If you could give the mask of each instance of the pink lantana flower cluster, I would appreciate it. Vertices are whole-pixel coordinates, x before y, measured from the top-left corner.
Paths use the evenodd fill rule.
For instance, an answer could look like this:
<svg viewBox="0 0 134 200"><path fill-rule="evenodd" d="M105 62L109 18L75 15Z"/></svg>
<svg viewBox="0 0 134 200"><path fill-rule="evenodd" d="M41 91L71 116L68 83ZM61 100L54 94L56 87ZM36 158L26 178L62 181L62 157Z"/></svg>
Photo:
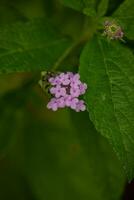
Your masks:
<svg viewBox="0 0 134 200"><path fill-rule="evenodd" d="M85 102L78 98L82 95L85 94L87 87L87 85L86 84L81 82L80 80L80 76L77 72L77 74L75 74L71 72L66 72L68 73L61 73L55 76L49 78L48 81L50 83L51 87L49 91L52 96L52 98L48 104L47 103L47 108L57 112L58 108L62 108L69 107L77 112L84 111L86 110Z"/></svg>

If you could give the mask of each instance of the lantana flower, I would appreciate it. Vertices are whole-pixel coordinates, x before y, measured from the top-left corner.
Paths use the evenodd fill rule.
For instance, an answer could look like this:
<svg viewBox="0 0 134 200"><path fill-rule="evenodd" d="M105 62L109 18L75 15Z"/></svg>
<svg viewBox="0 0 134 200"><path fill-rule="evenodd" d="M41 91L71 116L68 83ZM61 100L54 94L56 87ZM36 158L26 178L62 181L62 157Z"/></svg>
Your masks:
<svg viewBox="0 0 134 200"><path fill-rule="evenodd" d="M51 96L51 98L48 104L47 103L47 108L53 110L53 111L57 111L59 108L63 108L68 107L76 111L76 112L85 111L86 109L85 101L78 98L85 93L87 89L87 87L86 83L81 82L80 77L81 76L77 73L67 72L65 73L59 73L56 75L52 74L52 76L51 77L49 72L49 78L47 79L49 86L49 92Z"/></svg>

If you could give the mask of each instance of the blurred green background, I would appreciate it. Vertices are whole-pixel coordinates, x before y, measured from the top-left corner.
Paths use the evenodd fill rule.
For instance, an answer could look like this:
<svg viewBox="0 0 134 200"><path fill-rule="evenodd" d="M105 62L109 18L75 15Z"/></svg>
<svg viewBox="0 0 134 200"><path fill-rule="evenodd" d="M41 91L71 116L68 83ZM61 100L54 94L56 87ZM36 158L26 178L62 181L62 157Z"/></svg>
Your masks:
<svg viewBox="0 0 134 200"><path fill-rule="evenodd" d="M89 120L88 113L76 113L69 110L61 110L55 113L47 110L46 106L48 99L43 93L38 84L40 77L40 72L35 73L17 73L5 75L0 75L0 200L77 200L115 200L122 199L125 187L126 179L123 174L120 164L107 140L100 135ZM88 25L85 17L79 13L63 6L60 1L52 0L0 0L0 27L9 23L9 25L18 21L27 21L36 18L48 18L62 30L65 34L74 38L78 37L81 29L87 28ZM65 66L64 70L69 69L73 71L77 70L79 54L79 50L65 61ZM109 9L109 13L113 11L119 2L112 0Z"/></svg>

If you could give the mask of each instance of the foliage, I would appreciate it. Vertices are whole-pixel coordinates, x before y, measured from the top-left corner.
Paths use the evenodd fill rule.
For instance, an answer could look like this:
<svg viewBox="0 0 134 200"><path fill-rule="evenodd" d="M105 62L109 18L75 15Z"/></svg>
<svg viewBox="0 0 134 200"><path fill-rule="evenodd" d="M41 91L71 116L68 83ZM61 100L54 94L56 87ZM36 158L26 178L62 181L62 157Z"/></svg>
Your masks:
<svg viewBox="0 0 134 200"><path fill-rule="evenodd" d="M134 64L133 49L134 30L133 21L134 17L133 10L134 5L133 0L57 0L21 0L17 1L1 0L0 13L0 114L0 188L0 192L2 200L12 199L41 200L47 199L53 200L74 199L111 200L120 200L123 194L126 178L130 181L134 178ZM51 71L62 72L71 71L75 73L79 72L82 81L86 83L88 88L84 96L87 107L87 111L83 113L76 113L68 109L63 109L54 113L46 108L49 99L40 88L38 83L41 71ZM124 31L124 39L115 40L104 36L105 23L110 21Z"/></svg>
<svg viewBox="0 0 134 200"><path fill-rule="evenodd" d="M128 49L119 44L108 43L104 40L96 36L91 42L87 44L83 52L81 57L80 68L80 72L81 76L90 86L85 98L87 103L90 116L96 127L101 133L109 139L123 164L130 180L134 173L133 147L133 143L134 139L132 134L134 129L133 123L134 117L134 96L133 89L134 83L133 68L134 58L132 52Z"/></svg>

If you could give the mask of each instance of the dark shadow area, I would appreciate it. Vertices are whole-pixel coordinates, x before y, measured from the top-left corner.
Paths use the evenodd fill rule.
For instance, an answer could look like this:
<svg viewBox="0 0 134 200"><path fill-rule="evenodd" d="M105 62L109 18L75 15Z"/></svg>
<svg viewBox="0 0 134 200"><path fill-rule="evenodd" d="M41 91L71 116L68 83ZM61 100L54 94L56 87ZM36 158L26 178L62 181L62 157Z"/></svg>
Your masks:
<svg viewBox="0 0 134 200"><path fill-rule="evenodd" d="M126 188L124 193L123 200L134 200L134 179L132 182L126 185Z"/></svg>
<svg viewBox="0 0 134 200"><path fill-rule="evenodd" d="M115 10L117 10L119 6L123 3L124 0L109 0L109 5L108 10L106 14L106 16L109 16L113 14Z"/></svg>

